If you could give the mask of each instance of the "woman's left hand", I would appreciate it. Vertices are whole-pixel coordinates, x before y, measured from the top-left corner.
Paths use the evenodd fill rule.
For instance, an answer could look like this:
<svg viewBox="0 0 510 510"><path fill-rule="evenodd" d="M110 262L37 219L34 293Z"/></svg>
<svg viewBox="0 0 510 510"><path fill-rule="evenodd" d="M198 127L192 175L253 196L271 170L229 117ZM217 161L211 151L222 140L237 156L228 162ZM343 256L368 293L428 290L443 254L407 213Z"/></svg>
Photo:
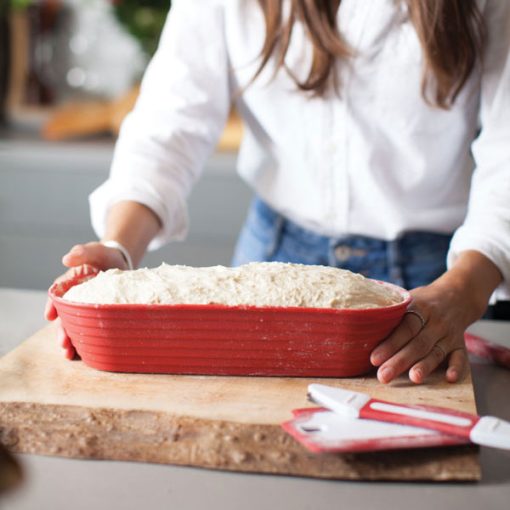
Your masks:
<svg viewBox="0 0 510 510"><path fill-rule="evenodd" d="M501 280L501 274L495 265L479 252L472 251L461 254L454 267L434 282L429 285L411 290L413 301L398 327L391 333L389 337L376 347L371 355L371 363L378 368L377 376L380 382L387 383L409 369L409 379L415 383L421 383L440 365L446 361L446 380L453 383L459 380L467 365L468 359L464 341L464 332L469 325L480 318L485 310L490 296Z"/></svg>

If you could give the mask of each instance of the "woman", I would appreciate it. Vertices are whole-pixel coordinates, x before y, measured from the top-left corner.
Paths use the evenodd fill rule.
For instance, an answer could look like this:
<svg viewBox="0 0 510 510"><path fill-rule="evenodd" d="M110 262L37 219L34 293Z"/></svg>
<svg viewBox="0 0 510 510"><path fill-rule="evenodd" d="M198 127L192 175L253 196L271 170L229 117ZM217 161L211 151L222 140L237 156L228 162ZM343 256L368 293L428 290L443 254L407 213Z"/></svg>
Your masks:
<svg viewBox="0 0 510 510"><path fill-rule="evenodd" d="M126 267L131 258L137 265L146 250L185 236L187 225L185 199L220 134L232 101L245 120L246 132L238 160L239 174L252 185L257 195L236 249L235 264L254 260L275 260L336 265L412 288L413 305L397 329L372 353L371 362L378 367L378 379L385 384L408 369L411 381L419 383L446 359L446 380L457 382L467 362L463 338L464 329L482 315L492 294L506 292L510 274L510 165L508 113L510 109L510 3L496 0L416 0L360 2L356 0L181 0L174 3L156 55L148 68L137 105L124 124L116 148L110 179L91 195L92 222L102 241L75 246L62 260L68 268L87 263L99 268ZM46 317L54 320L56 312L49 304ZM69 347L65 334L61 333L63 345Z"/></svg>

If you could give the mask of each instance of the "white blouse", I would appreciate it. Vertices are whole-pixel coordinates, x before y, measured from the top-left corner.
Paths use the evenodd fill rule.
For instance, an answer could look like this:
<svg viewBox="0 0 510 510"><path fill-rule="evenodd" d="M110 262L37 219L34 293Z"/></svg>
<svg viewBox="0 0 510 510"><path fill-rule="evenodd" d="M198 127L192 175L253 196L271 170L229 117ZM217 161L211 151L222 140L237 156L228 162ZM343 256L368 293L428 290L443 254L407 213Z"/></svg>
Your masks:
<svg viewBox="0 0 510 510"><path fill-rule="evenodd" d="M149 248L155 248L171 240L184 238L188 229L186 198L220 136L233 102L245 121L245 133L238 159L238 171L262 199L291 220L318 233L331 236L357 234L390 240L409 230L455 232L448 258L450 266L460 251L472 249L482 252L498 266L507 282L500 290L510 289L510 11L510 1L479 0L489 35L483 63L474 71L450 111L427 105L421 95L423 54L403 3L392 0L342 0L338 15L339 29L356 54L351 60L336 64L340 84L339 92L313 99L298 90L286 71L281 70L273 77L273 67L267 66L260 77L246 89L257 67L265 31L264 21L256 0L174 0L158 49L145 74L140 97L133 112L125 119L115 151L110 178L90 196L92 221L97 234L102 235L109 206L120 200L135 200L151 208L161 218L164 227ZM296 26L285 62L298 76L305 77L312 55L301 25Z"/></svg>

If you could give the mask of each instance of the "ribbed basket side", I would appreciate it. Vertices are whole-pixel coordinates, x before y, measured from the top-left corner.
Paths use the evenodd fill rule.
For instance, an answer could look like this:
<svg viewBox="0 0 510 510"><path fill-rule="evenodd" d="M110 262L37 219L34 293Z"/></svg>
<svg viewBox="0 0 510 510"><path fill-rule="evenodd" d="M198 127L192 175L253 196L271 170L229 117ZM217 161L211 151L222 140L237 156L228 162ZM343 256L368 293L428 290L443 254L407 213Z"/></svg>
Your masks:
<svg viewBox="0 0 510 510"><path fill-rule="evenodd" d="M314 377L345 377L363 374L372 368L369 361L370 351L388 335L401 319L410 301L410 295L401 288L404 298L402 303L388 307L359 310L266 307L262 308L244 306L234 307L214 305L89 305L66 301L61 297L71 287L92 276L89 270L53 285L49 292L65 329L78 353L87 365L102 370L121 372L221 375L301 376Z"/></svg>
<svg viewBox="0 0 510 510"><path fill-rule="evenodd" d="M103 370L128 372L192 374L305 376L331 376L342 377L362 374L370 370L369 356L374 347L389 334L401 318L403 311L395 309L383 314L380 309L365 310L361 313L347 313L302 309L240 309L231 307L183 306L160 306L151 310L146 307L85 307L60 301L55 304L66 331L85 364Z"/></svg>
<svg viewBox="0 0 510 510"><path fill-rule="evenodd" d="M249 367L241 366L242 367L226 366L221 363L215 365L193 366L186 366L179 364L166 363L162 365L153 365L141 363L131 364L124 364L117 361L113 363L103 363L83 358L84 363L93 368L104 371L127 373L167 374L182 375L240 376L287 377L310 377L325 378L330 377L334 378L359 376L367 373L372 369L371 365L362 369L358 366L332 367L281 367L274 364L268 367L260 367L253 365Z"/></svg>

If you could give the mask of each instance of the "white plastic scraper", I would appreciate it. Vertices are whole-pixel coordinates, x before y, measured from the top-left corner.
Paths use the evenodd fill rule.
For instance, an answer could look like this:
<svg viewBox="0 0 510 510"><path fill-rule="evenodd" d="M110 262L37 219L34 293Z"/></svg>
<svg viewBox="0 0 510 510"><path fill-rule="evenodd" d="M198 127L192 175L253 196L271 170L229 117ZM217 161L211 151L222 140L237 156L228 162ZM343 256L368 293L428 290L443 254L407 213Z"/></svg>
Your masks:
<svg viewBox="0 0 510 510"><path fill-rule="evenodd" d="M467 439L472 442L481 445L510 450L510 423L501 419L490 416L482 417L446 408L429 406L413 405L406 405L373 399L367 394L319 384L311 384L308 388L308 393L311 400L344 417L361 418L417 427L439 431L457 437Z"/></svg>

